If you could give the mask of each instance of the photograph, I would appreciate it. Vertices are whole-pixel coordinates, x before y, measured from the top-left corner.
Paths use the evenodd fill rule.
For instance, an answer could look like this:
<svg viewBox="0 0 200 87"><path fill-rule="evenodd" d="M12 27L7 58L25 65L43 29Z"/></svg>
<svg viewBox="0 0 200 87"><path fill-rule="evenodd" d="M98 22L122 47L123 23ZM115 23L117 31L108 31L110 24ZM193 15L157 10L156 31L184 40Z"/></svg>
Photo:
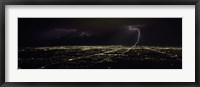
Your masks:
<svg viewBox="0 0 200 87"><path fill-rule="evenodd" d="M107 17L103 18L37 18L20 18L19 16L18 21L18 69L182 69L182 18L111 18Z"/></svg>

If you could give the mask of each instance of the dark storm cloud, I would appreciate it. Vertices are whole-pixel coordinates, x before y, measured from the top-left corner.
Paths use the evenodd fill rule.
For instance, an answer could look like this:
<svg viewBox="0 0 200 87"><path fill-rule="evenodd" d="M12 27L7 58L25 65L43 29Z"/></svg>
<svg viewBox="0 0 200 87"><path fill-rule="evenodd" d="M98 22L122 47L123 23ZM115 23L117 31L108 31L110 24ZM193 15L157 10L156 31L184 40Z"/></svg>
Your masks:
<svg viewBox="0 0 200 87"><path fill-rule="evenodd" d="M29 46L43 46L66 45L106 45L113 44L130 45L134 44L137 39L137 32L132 30L129 30L128 26L130 25L135 27L136 28L140 29L141 33L141 37L140 40L139 45L148 45L177 46L181 46L182 42L182 19L180 18L19 18L18 21L19 45L20 47Z"/></svg>
<svg viewBox="0 0 200 87"><path fill-rule="evenodd" d="M53 28L55 29L44 30L46 31L42 32L40 36L42 36L40 38L50 39L54 39L67 38L83 37L90 37L91 35L95 35L91 32L87 31L79 31L79 29L65 28Z"/></svg>
<svg viewBox="0 0 200 87"><path fill-rule="evenodd" d="M74 34L78 32L76 32L77 30L76 29L72 29L60 28L53 28L55 29L51 29L43 31L40 36L41 36L41 38L51 39L60 38L65 36L69 36Z"/></svg>

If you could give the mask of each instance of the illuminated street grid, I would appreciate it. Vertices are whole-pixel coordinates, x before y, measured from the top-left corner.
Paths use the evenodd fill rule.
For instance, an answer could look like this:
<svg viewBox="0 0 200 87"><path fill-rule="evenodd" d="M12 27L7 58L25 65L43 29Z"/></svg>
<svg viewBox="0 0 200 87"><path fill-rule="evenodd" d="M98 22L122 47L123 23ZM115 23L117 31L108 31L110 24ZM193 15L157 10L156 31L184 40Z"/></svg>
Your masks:
<svg viewBox="0 0 200 87"><path fill-rule="evenodd" d="M109 46L68 46L46 47L34 47L19 48L18 54L18 68L21 69L182 69L182 49L178 47L162 47L146 46L142 46L134 47L126 53L129 47L118 45L111 45Z"/></svg>

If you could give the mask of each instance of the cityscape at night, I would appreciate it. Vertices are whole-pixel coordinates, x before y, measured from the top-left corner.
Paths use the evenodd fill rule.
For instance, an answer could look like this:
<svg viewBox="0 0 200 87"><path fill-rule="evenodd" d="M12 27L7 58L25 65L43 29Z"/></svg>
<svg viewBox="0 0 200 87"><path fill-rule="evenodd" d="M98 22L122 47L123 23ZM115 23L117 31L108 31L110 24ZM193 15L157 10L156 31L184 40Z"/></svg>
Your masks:
<svg viewBox="0 0 200 87"><path fill-rule="evenodd" d="M182 69L182 18L18 18L18 69Z"/></svg>

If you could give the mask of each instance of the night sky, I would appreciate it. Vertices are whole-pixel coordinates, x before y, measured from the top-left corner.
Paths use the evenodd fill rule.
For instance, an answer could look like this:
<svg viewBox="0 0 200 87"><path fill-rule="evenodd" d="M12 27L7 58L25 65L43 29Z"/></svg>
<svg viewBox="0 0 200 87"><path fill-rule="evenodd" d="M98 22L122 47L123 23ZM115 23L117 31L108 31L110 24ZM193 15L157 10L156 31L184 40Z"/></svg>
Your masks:
<svg viewBox="0 0 200 87"><path fill-rule="evenodd" d="M141 45L154 46L182 46L182 18L18 18L18 43L19 47L24 47L47 46L52 46L75 45L133 45L137 40L138 32L133 30L129 30L128 26L132 26L140 30L141 34L141 36L138 45L143 46Z"/></svg>

